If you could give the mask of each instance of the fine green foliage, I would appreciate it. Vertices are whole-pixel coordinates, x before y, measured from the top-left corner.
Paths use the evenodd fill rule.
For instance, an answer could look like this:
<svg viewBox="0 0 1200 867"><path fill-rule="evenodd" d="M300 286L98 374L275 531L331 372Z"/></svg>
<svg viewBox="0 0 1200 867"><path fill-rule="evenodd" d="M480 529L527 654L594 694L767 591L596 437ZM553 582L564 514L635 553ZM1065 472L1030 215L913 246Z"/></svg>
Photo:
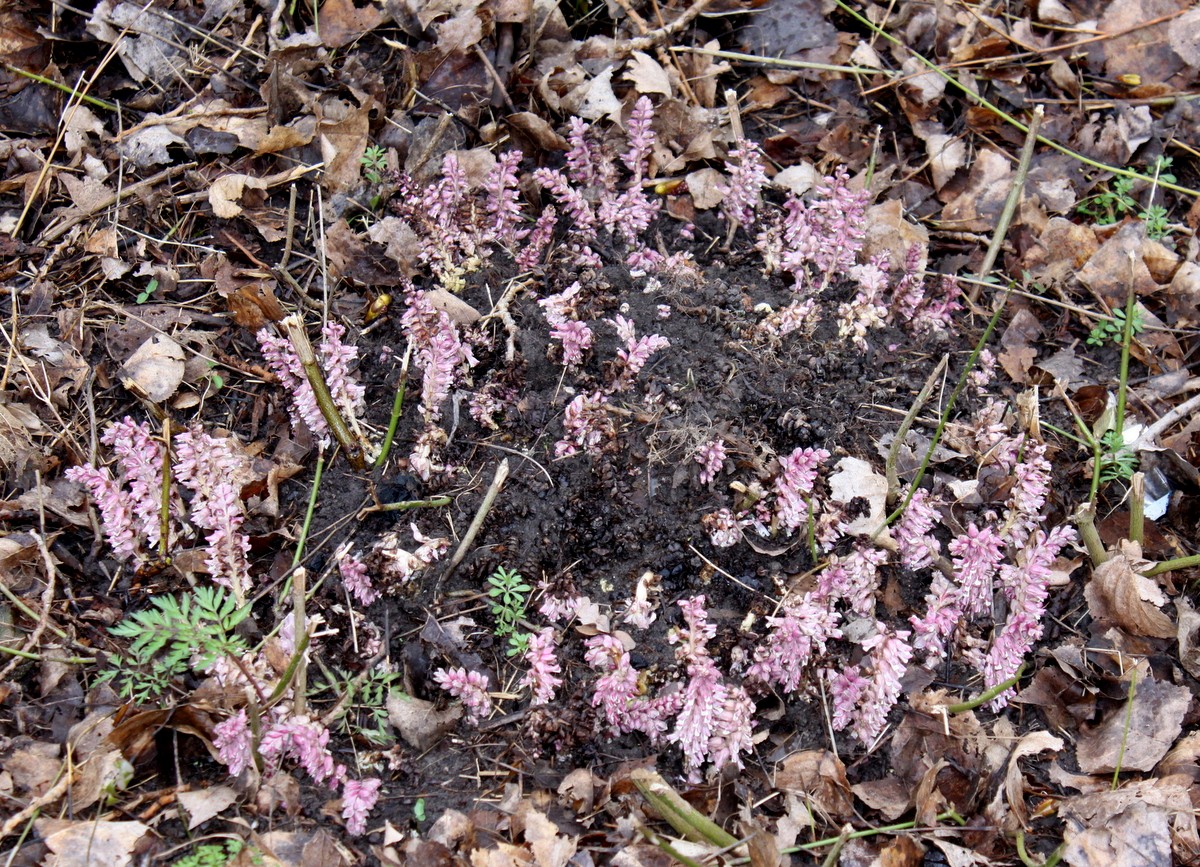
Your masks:
<svg viewBox="0 0 1200 867"><path fill-rule="evenodd" d="M383 177L382 173L387 168L387 152L385 148L379 145L371 145L366 148L360 159L365 179L372 184L380 184Z"/></svg>
<svg viewBox="0 0 1200 867"><path fill-rule="evenodd" d="M1133 195L1134 179L1119 176L1113 181L1111 187L1080 202L1076 209L1078 213L1094 218L1098 225L1108 225L1118 222L1126 216L1137 215L1146 226L1147 236L1153 240L1162 240L1170 235L1171 230L1167 218L1167 211L1163 206L1152 204L1142 210ZM1160 155L1148 168L1156 180L1172 184L1176 183L1176 176L1168 171L1173 163L1172 158Z"/></svg>
<svg viewBox="0 0 1200 867"><path fill-rule="evenodd" d="M1119 435L1118 430L1110 429L1102 437L1100 441L1101 445L1099 471L1099 477L1102 484L1119 480L1127 481L1131 479L1138 466L1138 456L1129 446L1122 441L1116 440Z"/></svg>
<svg viewBox="0 0 1200 867"><path fill-rule="evenodd" d="M1126 314L1124 308L1115 308L1113 312L1113 318L1100 321L1091 331L1087 339L1088 344L1094 346L1101 346L1110 341L1114 343L1122 342L1125 328ZM1138 334L1144 331L1145 325L1142 319L1140 308L1135 307L1131 323L1132 334Z"/></svg>
<svg viewBox="0 0 1200 867"><path fill-rule="evenodd" d="M342 722L348 731L356 732L373 744L382 747L390 746L394 741L385 703L394 683L400 679L400 673L375 668L359 681L345 672L340 672L343 681L336 686L338 693L347 693L347 707L359 712L347 713Z"/></svg>
<svg viewBox="0 0 1200 867"><path fill-rule="evenodd" d="M497 637L508 637L509 643L508 656L514 656L524 652L528 647L528 634L516 631L517 624L525 617L528 593L533 589L518 572L501 567L488 580L490 587L488 594L492 599L491 610L496 620L494 632Z"/></svg>
<svg viewBox="0 0 1200 867"><path fill-rule="evenodd" d="M116 636L131 640L126 653L110 656L108 669L100 675L100 682L113 680L119 683L121 696L143 703L163 695L176 679L193 669L204 670L221 656L241 656L247 649L243 639L232 631L251 613L249 605L238 607L234 598L222 588L202 586L183 596L157 596L152 599L150 608L128 617L110 630Z"/></svg>
<svg viewBox="0 0 1200 867"><path fill-rule="evenodd" d="M222 843L207 843L197 846L191 853L172 862L172 867L224 867L234 859L241 852L245 845L242 840L230 839Z"/></svg>

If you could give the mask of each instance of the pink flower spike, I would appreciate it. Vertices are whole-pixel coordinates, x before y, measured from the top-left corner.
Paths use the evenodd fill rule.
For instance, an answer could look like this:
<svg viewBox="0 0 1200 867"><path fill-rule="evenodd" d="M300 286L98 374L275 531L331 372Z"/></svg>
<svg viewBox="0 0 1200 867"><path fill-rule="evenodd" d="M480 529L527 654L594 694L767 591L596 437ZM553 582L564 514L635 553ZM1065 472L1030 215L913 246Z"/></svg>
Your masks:
<svg viewBox="0 0 1200 867"><path fill-rule="evenodd" d="M360 781L347 780L343 788L342 804L343 802L342 815L346 823L347 832L353 836L359 836L366 831L366 819L378 801L382 780L375 777Z"/></svg>
<svg viewBox="0 0 1200 867"><path fill-rule="evenodd" d="M213 744L217 748L219 759L226 765L231 776L237 777L253 762L252 745L252 734L245 709L241 709L234 715L214 726Z"/></svg>
<svg viewBox="0 0 1200 867"><path fill-rule="evenodd" d="M527 651L524 658L529 670L520 683L521 688L530 687L532 695L531 705L535 706L545 704L552 700L556 689L561 685L562 681L557 675L561 670L555 651L555 641L553 629L547 627L529 636Z"/></svg>
<svg viewBox="0 0 1200 867"><path fill-rule="evenodd" d="M699 446L693 454L693 459L702 466L699 478L700 484L709 484L723 468L723 462L728 457L723 439L717 438L706 442Z"/></svg>
<svg viewBox="0 0 1200 867"><path fill-rule="evenodd" d="M374 587L371 581L366 564L357 558L347 554L339 562L339 572L346 590L363 605L370 605L379 597L379 593Z"/></svg>
<svg viewBox="0 0 1200 867"><path fill-rule="evenodd" d="M468 722L476 724L490 714L493 706L491 697L488 692L488 680L486 676L478 672L459 667L448 669L442 668L434 671L433 680L453 696L463 702Z"/></svg>

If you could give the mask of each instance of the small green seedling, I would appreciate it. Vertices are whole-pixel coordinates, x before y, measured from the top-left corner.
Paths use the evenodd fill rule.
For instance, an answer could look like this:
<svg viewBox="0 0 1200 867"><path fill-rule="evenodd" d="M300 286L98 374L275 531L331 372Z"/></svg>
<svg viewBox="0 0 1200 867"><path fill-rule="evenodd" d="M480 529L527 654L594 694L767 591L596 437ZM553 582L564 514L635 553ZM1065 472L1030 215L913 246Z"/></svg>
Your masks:
<svg viewBox="0 0 1200 867"><path fill-rule="evenodd" d="M207 843L197 846L191 853L172 862L172 867L224 867L236 858L245 846L242 840L226 840L224 844L218 843Z"/></svg>
<svg viewBox="0 0 1200 867"><path fill-rule="evenodd" d="M1142 210L1133 195L1134 178L1120 177L1114 180L1110 188L1084 200L1077 205L1077 212L1094 218L1098 225L1111 225L1130 215L1135 215L1145 223L1148 237L1153 240L1162 240L1168 237L1171 231L1165 207L1152 203ZM1168 171L1173 161L1171 157L1160 155L1148 168L1155 178L1150 200L1159 182L1176 183L1176 176Z"/></svg>
<svg viewBox="0 0 1200 867"><path fill-rule="evenodd" d="M1087 339L1088 344L1094 346L1102 346L1108 342L1121 343L1125 328L1126 314L1124 308L1115 308L1112 319L1102 320L1092 329ZM1140 309L1135 306L1131 323L1132 334L1138 334L1144 331L1145 326Z"/></svg>
<svg viewBox="0 0 1200 867"><path fill-rule="evenodd" d="M517 632L516 627L524 617L527 604L527 595L532 589L518 572L501 567L488 580L490 587L488 594L492 599L491 610L496 620L494 632L497 637L508 637L509 643L508 656L514 656L528 649L528 634Z"/></svg>
<svg viewBox="0 0 1200 867"><path fill-rule="evenodd" d="M136 302L138 305L145 304L155 293L159 286L159 280L156 278L152 278L141 292L137 295Z"/></svg>
<svg viewBox="0 0 1200 867"><path fill-rule="evenodd" d="M387 169L387 149L379 145L372 145L367 147L360 158L360 162L363 168L365 178L369 183L379 185L383 178L382 173Z"/></svg>

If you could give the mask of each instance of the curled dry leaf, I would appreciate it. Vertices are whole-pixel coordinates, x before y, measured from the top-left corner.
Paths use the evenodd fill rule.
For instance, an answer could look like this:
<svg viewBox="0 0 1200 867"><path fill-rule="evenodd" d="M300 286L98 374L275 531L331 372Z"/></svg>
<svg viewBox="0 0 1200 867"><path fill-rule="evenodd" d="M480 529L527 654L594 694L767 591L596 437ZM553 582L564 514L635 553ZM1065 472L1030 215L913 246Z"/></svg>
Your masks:
<svg viewBox="0 0 1200 867"><path fill-rule="evenodd" d="M172 396L181 384L185 371L184 352L177 342L164 335L154 334L143 343L126 362L122 370L124 385L136 394L155 402L162 402Z"/></svg>
<svg viewBox="0 0 1200 867"><path fill-rule="evenodd" d="M1057 752L1063 748L1065 741L1045 731L1035 731L1024 736L1014 747L1010 756L1005 776L1005 792L1010 810L1023 827L1029 818L1025 806L1024 777L1019 764L1020 759L1027 756L1035 756L1047 750Z"/></svg>
<svg viewBox="0 0 1200 867"><path fill-rule="evenodd" d="M56 856L52 863L59 867L90 867L97 864L103 864L109 867L122 867L132 862L134 848L138 842L151 828L138 821L121 821L40 819L35 822L36 830L48 849Z"/></svg>
<svg viewBox="0 0 1200 867"><path fill-rule="evenodd" d="M386 703L389 721L405 742L415 749L425 751L431 747L456 725L463 714L462 704L455 704L442 711L438 711L433 703L397 692L388 695Z"/></svg>
<svg viewBox="0 0 1200 867"><path fill-rule="evenodd" d="M1063 838L1065 843L1064 860L1070 864L1110 866L1185 863L1193 863L1192 858L1200 849L1195 818L1189 796L1191 781L1186 776L1176 775L1159 779L1128 782L1116 790L1076 796L1060 802L1058 814L1066 823ZM1172 860L1172 848L1176 857L1182 856L1183 860Z"/></svg>
<svg viewBox="0 0 1200 867"><path fill-rule="evenodd" d="M1092 579L1084 590L1089 608L1094 620L1115 624L1135 636L1168 639L1176 636L1177 630L1171 619L1159 609L1167 601L1158 584L1135 571L1146 566L1141 557L1140 547L1133 543L1123 542L1120 551L1094 570Z"/></svg>
<svg viewBox="0 0 1200 867"><path fill-rule="evenodd" d="M267 184L262 179L235 173L216 178L209 190L209 201L215 216L225 219L230 219L241 214L243 209L239 202L246 189L266 190Z"/></svg>
<svg viewBox="0 0 1200 867"><path fill-rule="evenodd" d="M791 794L801 795L810 800L812 808L839 823L849 821L853 816L853 803L844 765L836 754L825 750L808 750L789 755L775 771L774 785L778 790Z"/></svg>
<svg viewBox="0 0 1200 867"><path fill-rule="evenodd" d="M1133 689L1132 708L1126 702L1113 706L1095 728L1082 726L1075 754L1080 768L1089 773L1108 774L1116 770L1149 771L1165 756L1181 732L1184 718L1191 703L1191 693L1188 688L1148 678L1138 680Z"/></svg>
<svg viewBox="0 0 1200 867"><path fill-rule="evenodd" d="M835 473L828 480L831 492L830 501L844 506L861 497L870 506L865 515L859 509L853 513L861 515L844 527L846 534L858 535L876 532L884 518L888 486L886 478L875 470L871 464L858 458L846 457L838 462Z"/></svg>

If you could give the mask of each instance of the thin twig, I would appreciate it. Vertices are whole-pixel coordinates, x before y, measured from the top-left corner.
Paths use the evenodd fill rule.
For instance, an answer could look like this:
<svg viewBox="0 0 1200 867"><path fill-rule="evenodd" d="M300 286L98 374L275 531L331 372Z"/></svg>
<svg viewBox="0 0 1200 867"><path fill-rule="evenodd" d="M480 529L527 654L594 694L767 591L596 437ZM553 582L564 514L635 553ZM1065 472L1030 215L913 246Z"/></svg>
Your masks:
<svg viewBox="0 0 1200 867"><path fill-rule="evenodd" d="M508 459L504 458L499 462L492 481L468 529L461 542L448 564L442 578L443 580L451 574L461 562L474 541L503 486L509 474L509 466Z"/></svg>

